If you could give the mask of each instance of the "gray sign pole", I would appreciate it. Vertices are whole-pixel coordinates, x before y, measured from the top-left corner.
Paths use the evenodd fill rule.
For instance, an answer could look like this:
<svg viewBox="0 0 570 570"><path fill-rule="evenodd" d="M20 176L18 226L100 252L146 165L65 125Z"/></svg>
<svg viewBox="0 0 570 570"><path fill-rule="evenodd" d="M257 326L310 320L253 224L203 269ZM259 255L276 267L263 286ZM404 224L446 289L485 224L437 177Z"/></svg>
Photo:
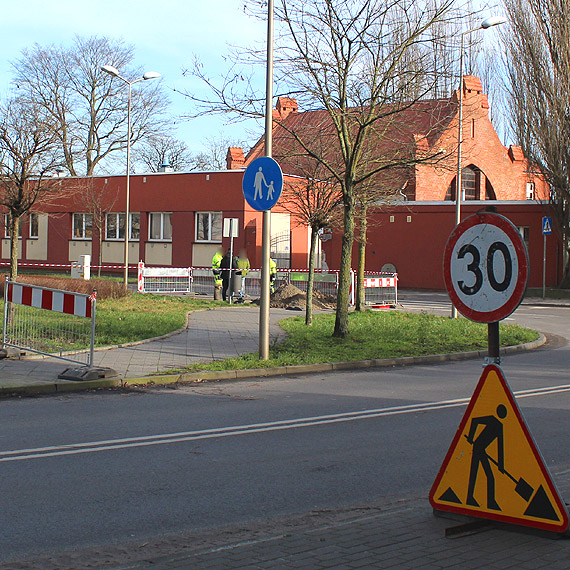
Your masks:
<svg viewBox="0 0 570 570"><path fill-rule="evenodd" d="M543 299L545 298L546 280L546 235L547 234L543 233L543 280L542 295Z"/></svg>
<svg viewBox="0 0 570 570"><path fill-rule="evenodd" d="M263 215L262 246L261 287L259 333L259 360L269 360L269 326L270 304L270 247L271 225L271 210L264 210ZM274 1L268 0L267 47L266 88L265 144L265 156L272 157L272 110L273 88L273 23Z"/></svg>

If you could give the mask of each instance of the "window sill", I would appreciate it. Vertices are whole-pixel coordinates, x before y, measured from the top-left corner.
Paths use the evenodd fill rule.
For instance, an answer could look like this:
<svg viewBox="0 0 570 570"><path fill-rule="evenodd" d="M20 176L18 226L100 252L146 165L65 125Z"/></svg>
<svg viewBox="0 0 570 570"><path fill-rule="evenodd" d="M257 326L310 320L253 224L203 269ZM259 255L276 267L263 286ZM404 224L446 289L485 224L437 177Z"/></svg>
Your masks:
<svg viewBox="0 0 570 570"><path fill-rule="evenodd" d="M107 238L103 240L103 243L109 242L112 243L124 243L125 239L123 238ZM129 238L129 243L136 243L140 241L138 238Z"/></svg>

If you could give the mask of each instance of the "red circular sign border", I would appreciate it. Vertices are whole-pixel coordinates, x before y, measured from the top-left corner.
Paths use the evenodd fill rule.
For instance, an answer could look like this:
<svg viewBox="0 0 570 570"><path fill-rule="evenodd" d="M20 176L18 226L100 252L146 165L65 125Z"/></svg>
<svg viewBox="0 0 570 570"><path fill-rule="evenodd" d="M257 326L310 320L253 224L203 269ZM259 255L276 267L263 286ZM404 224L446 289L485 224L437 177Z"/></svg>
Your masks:
<svg viewBox="0 0 570 570"><path fill-rule="evenodd" d="M446 244L444 252L444 282L449 295L453 303L460 313L469 319L477 322L488 323L500 321L513 313L523 300L529 278L529 269L528 254L521 235L511 221L497 213L481 212L467 218L457 225L450 235ZM511 240L517 255L519 269L516 286L510 298L499 308L489 312L476 311L464 304L456 293L451 278L451 254L459 238L469 229L477 225L490 224L504 231Z"/></svg>

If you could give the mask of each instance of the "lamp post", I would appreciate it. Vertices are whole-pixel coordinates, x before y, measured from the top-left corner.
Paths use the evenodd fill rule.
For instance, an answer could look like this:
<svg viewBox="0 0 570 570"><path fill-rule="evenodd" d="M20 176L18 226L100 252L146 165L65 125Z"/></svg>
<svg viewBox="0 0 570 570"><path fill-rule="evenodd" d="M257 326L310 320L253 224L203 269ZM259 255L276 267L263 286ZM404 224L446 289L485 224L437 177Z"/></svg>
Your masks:
<svg viewBox="0 0 570 570"><path fill-rule="evenodd" d="M144 80L149 80L161 77L160 73L152 71L146 72L143 76L132 81L130 81L120 75L119 71L114 67L110 65L104 65L100 69L108 74L121 80L128 85L127 129L127 155L126 178L126 195L125 218L124 255L124 287L126 291L128 287L128 253L130 226L130 157L131 135L131 107L132 85Z"/></svg>
<svg viewBox="0 0 570 570"><path fill-rule="evenodd" d="M462 182L462 170L461 166L462 156L462 133L463 111L463 84L464 40L465 36L481 29L485 30L491 27L505 23L507 19L501 16L494 16L484 19L479 26L460 33L460 65L459 76L460 80L459 93L458 128L457 170L456 177L456 208L455 225L457 226L461 221ZM455 306L452 306L452 318L457 318L457 310Z"/></svg>

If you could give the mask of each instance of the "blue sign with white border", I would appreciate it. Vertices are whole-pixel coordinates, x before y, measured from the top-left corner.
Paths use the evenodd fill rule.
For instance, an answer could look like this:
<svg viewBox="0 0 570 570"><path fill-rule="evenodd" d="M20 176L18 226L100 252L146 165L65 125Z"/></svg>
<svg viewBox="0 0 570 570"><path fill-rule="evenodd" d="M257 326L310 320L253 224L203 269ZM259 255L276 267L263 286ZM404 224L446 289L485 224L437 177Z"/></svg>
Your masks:
<svg viewBox="0 0 570 570"><path fill-rule="evenodd" d="M550 217L543 217L542 220L542 234L545 235L550 235L552 232L552 218Z"/></svg>
<svg viewBox="0 0 570 570"><path fill-rule="evenodd" d="M270 210L277 202L281 194L283 187L283 175L279 165L272 157L259 157L252 162L245 170L242 182L242 187L244 196L249 205L256 210L261 211Z"/></svg>

